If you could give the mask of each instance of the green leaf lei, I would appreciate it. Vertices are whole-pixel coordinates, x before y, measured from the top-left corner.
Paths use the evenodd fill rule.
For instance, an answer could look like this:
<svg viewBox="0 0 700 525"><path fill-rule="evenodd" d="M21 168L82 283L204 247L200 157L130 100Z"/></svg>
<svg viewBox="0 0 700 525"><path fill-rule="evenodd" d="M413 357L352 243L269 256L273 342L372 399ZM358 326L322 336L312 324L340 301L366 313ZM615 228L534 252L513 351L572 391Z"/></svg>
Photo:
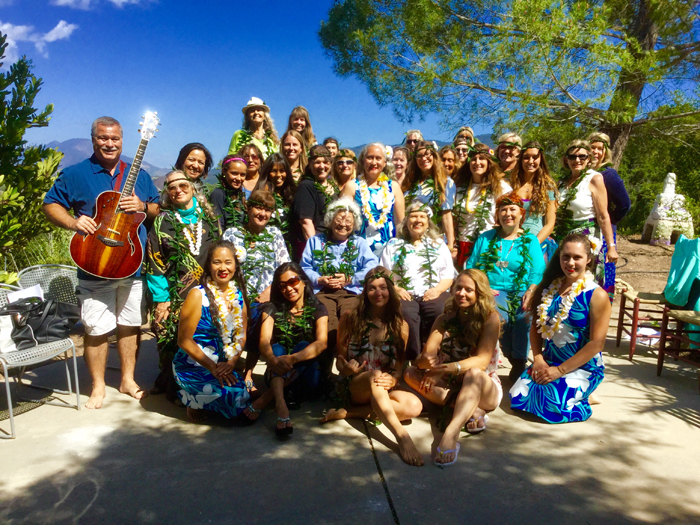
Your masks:
<svg viewBox="0 0 700 525"><path fill-rule="evenodd" d="M442 209L440 201L440 195L443 193L439 191L436 179L427 179L418 183L414 183L407 193L405 200L405 207L407 208L418 196L423 194L421 190L423 183L432 180L433 191L430 200L429 205L433 213L434 222L438 223Z"/></svg>
<svg viewBox="0 0 700 525"><path fill-rule="evenodd" d="M518 309L521 304L519 293L526 281L532 261L528 245L525 241L530 229L526 229L514 242L520 241L520 245L518 253L522 261L512 280L514 291L508 292L507 303L509 322L514 323ZM475 267L487 273L495 271L496 266L496 262L500 260L499 254L502 252L503 239L496 233L489 243L487 250L480 255Z"/></svg>
<svg viewBox="0 0 700 525"><path fill-rule="evenodd" d="M232 224L224 224L226 228L233 226L239 226L241 227L247 224L248 217L246 207L246 202L245 195L242 189L234 191L224 185L221 181L219 187L223 189L225 194L225 199L224 210L225 214L231 217Z"/></svg>
<svg viewBox="0 0 700 525"><path fill-rule="evenodd" d="M246 260L242 263L241 268L250 286L253 278L258 278L267 270L275 267L275 252L273 246L274 236L265 229L259 234L255 234L245 229L241 229L244 236L244 245L247 253ZM249 301L254 302L262 291L259 291L251 286L247 287ZM260 257L251 257L251 251L255 251Z"/></svg>
<svg viewBox="0 0 700 525"><path fill-rule="evenodd" d="M423 257L424 261L420 268L426 270L428 274L427 280L428 288L432 288L438 284L437 279L437 274L433 268L433 264L437 261L438 255L438 250L432 246L432 242L426 239L422 242L423 248L422 253L417 253ZM394 272L399 278L397 285L413 294L413 287L410 281L410 277L406 275L407 270L406 265L407 247L409 243L404 241L397 251L397 257Z"/></svg>
<svg viewBox="0 0 700 525"><path fill-rule="evenodd" d="M324 213L329 203L333 200L339 195L340 191L334 179L329 175L328 180L328 186L324 186L320 183L312 176L304 176L303 178L307 179L312 181L315 187L319 193L323 196L325 200L323 208ZM326 189L328 187L332 188L332 193L329 194Z"/></svg>
<svg viewBox="0 0 700 525"><path fill-rule="evenodd" d="M577 187L588 172L588 170L582 170L577 179L567 188L566 184L566 180L562 180L559 186L559 192L566 191L566 197L560 202L556 212L556 218L555 227L552 235L558 243L569 234L582 229L589 225L589 220L575 220L573 217L573 211L569 210L568 207L577 194Z"/></svg>
<svg viewBox="0 0 700 525"><path fill-rule="evenodd" d="M314 313L315 309L310 305L305 305L301 314L297 316L293 315L289 309L278 311L273 314L275 323L275 327L277 338L277 343L281 344L287 353L287 355L291 354L294 347L300 342L314 338Z"/></svg>
<svg viewBox="0 0 700 525"><path fill-rule="evenodd" d="M466 215L474 215L475 223L474 231L469 237L467 242L475 243L477 238L484 231L491 210L488 204L488 199L491 194L491 189L487 188L482 194L477 204L475 211L471 214L467 209L468 202L466 202L468 195L468 186L463 193L463 198L459 201L453 210L455 216L456 230L459 231L462 227L466 226Z"/></svg>
<svg viewBox="0 0 700 525"><path fill-rule="evenodd" d="M233 149L237 152L244 146L249 144L254 143L254 135L248 130L243 128ZM275 144L272 139L270 131L266 131L264 138L260 141L263 143L265 151L262 152L265 158L266 157L275 151Z"/></svg>
<svg viewBox="0 0 700 525"><path fill-rule="evenodd" d="M271 226L275 226L279 228L283 235L289 234L289 227L290 227L288 218L289 216L290 207L286 205L282 195L276 192L272 192L275 200L275 209L272 215L269 223Z"/></svg>
<svg viewBox="0 0 700 525"><path fill-rule="evenodd" d="M330 240L323 243L321 250L312 250L313 259L318 262L319 272L320 276L332 276L336 274L344 274L347 280L355 275L355 271L353 263L358 257L359 252L354 242L354 234L348 238L346 246L342 254L340 263L337 267L330 259L328 251L329 245L340 244Z"/></svg>
<svg viewBox="0 0 700 525"><path fill-rule="evenodd" d="M369 352L370 340L370 333L372 329L380 329L371 320L367 319L365 328L361 336L359 343L355 343L351 340L349 344L353 349L354 354L359 357ZM389 333L380 350L382 354L389 358L389 362L395 364L397 358L394 343L394 337L392 333ZM389 345L389 349L386 353L383 349L384 344Z"/></svg>

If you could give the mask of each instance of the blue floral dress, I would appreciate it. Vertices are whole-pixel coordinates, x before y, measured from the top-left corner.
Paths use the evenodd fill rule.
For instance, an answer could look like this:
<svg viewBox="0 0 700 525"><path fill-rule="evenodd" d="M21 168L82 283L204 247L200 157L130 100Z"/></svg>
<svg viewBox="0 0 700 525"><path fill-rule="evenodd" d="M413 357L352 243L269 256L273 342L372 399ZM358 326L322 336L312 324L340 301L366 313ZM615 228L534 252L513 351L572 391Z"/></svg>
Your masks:
<svg viewBox="0 0 700 525"><path fill-rule="evenodd" d="M526 411L536 415L550 423L560 423L584 421L591 417L592 412L588 399L604 378L604 368L602 353L600 353L579 368L545 385L540 385L534 382L531 377L532 367L525 371L510 390L511 408ZM562 322L562 326L551 339L544 339L543 357L550 366L558 366L570 358L585 346L590 341L590 301L598 284L591 280L586 283L583 291L575 298L567 318ZM547 314L552 318L557 314L563 298L557 294L553 299Z"/></svg>
<svg viewBox="0 0 700 525"><path fill-rule="evenodd" d="M362 198L359 180L358 180L354 199L362 211L362 225L359 235L367 240L373 253L379 257L383 248L388 241L396 236L396 230L394 222L394 209L395 197L393 191L393 186L389 180L388 191L391 202L390 210L387 215L386 222L379 228L375 228L370 224L363 208ZM370 197L368 203L374 221L380 221L382 214L382 208L384 204L381 188L374 188L368 187Z"/></svg>
<svg viewBox="0 0 700 525"><path fill-rule="evenodd" d="M228 418L233 418L241 414L249 402L250 397L242 377L234 371L233 375L238 382L232 386L221 386L218 380L212 375L210 371L201 365L180 348L173 359L173 372L177 383L181 389L178 393L184 405L194 409L202 409L217 412ZM213 321L209 309L209 300L202 286L198 286L202 296L201 318L196 328L193 338L203 352L215 362L226 361L223 349L223 343L216 325ZM237 299L241 302L242 298L239 290Z"/></svg>

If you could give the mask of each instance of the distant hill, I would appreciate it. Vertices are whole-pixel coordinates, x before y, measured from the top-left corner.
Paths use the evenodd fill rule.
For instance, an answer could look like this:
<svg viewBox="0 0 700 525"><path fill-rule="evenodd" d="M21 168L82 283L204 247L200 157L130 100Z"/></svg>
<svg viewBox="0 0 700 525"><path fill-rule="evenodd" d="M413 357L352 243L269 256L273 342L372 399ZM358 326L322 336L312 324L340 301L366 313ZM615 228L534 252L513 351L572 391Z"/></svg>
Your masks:
<svg viewBox="0 0 700 525"><path fill-rule="evenodd" d="M74 138L62 142L56 141L51 142L46 146L59 150L65 155L59 167L61 170L81 162L92 155L93 151L92 142L90 139L80 138ZM141 167L148 172L152 179L164 178L171 169L161 168L144 161ZM125 155L121 155L124 161L129 163L133 162L133 158Z"/></svg>

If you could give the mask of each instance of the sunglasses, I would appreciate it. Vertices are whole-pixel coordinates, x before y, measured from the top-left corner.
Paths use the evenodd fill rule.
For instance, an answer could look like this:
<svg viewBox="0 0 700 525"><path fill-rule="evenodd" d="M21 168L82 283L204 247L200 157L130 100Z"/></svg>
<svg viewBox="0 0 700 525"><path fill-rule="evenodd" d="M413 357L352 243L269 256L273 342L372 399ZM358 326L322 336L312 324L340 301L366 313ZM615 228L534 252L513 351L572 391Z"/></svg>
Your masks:
<svg viewBox="0 0 700 525"><path fill-rule="evenodd" d="M189 183L182 182L184 183L169 185L167 189L168 192L174 192L178 190L184 192L188 190L191 187Z"/></svg>
<svg viewBox="0 0 700 525"><path fill-rule="evenodd" d="M407 139L405 142L408 144L414 144L418 142L418 140L414 139Z"/></svg>
<svg viewBox="0 0 700 525"><path fill-rule="evenodd" d="M456 148L456 152L461 153L467 153L469 152L469 148L464 147L462 148Z"/></svg>
<svg viewBox="0 0 700 525"><path fill-rule="evenodd" d="M336 163L339 166L352 166L354 163L354 161L352 160L341 160Z"/></svg>
<svg viewBox="0 0 700 525"><path fill-rule="evenodd" d="M301 281L300 277L296 276L293 277L286 281L280 281L279 286L280 290L284 290L288 287L296 288L296 287Z"/></svg>
<svg viewBox="0 0 700 525"><path fill-rule="evenodd" d="M587 160L590 156L587 154L581 154L577 155L575 154L568 154L567 157L568 160L573 161L578 160L576 159L583 161L583 160Z"/></svg>
<svg viewBox="0 0 700 525"><path fill-rule="evenodd" d="M243 158L247 160L258 160L259 158L260 157L254 154L250 154L248 155L243 155Z"/></svg>

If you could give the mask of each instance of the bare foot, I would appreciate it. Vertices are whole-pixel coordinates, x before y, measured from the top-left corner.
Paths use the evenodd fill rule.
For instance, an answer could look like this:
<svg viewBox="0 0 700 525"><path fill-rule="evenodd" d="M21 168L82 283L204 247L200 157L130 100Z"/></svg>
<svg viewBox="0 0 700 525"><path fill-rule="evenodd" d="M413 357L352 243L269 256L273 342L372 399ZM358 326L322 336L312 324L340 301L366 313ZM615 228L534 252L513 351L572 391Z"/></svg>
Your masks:
<svg viewBox="0 0 700 525"><path fill-rule="evenodd" d="M453 438L445 434L441 440L438 449L443 453L437 453L434 460L437 464L449 463L455 459L455 451L457 443L456 439Z"/></svg>
<svg viewBox="0 0 700 525"><path fill-rule="evenodd" d="M101 386L93 386L92 392L88 400L85 404L84 407L88 409L98 409L102 407L105 396L105 386L103 385Z"/></svg>
<svg viewBox="0 0 700 525"><path fill-rule="evenodd" d="M253 403L244 409L244 413L247 418L252 421L256 421L260 417L262 410L264 404L260 397Z"/></svg>
<svg viewBox="0 0 700 525"><path fill-rule="evenodd" d="M143 390L133 381L128 381L126 382L122 382L119 389L120 393L126 394L138 400L145 398L149 394Z"/></svg>
<svg viewBox="0 0 700 525"><path fill-rule="evenodd" d="M603 402L593 393L589 396L588 400L590 405L595 405L600 404Z"/></svg>
<svg viewBox="0 0 700 525"><path fill-rule="evenodd" d="M193 422L202 422L207 420L206 414L204 410L194 409L190 407L187 407L187 417Z"/></svg>
<svg viewBox="0 0 700 525"><path fill-rule="evenodd" d="M347 410L343 408L338 409L329 409L320 420L322 424L330 421L337 420L345 419L347 416Z"/></svg>
<svg viewBox="0 0 700 525"><path fill-rule="evenodd" d="M422 456L418 451L408 433L396 439L399 447L399 454L402 460L409 465L414 466L424 466L424 461Z"/></svg>
<svg viewBox="0 0 700 525"><path fill-rule="evenodd" d="M486 425L488 421L488 417L485 411L481 409L477 408L471 418L467 421L466 428L467 432L472 433L478 433L486 429Z"/></svg>

